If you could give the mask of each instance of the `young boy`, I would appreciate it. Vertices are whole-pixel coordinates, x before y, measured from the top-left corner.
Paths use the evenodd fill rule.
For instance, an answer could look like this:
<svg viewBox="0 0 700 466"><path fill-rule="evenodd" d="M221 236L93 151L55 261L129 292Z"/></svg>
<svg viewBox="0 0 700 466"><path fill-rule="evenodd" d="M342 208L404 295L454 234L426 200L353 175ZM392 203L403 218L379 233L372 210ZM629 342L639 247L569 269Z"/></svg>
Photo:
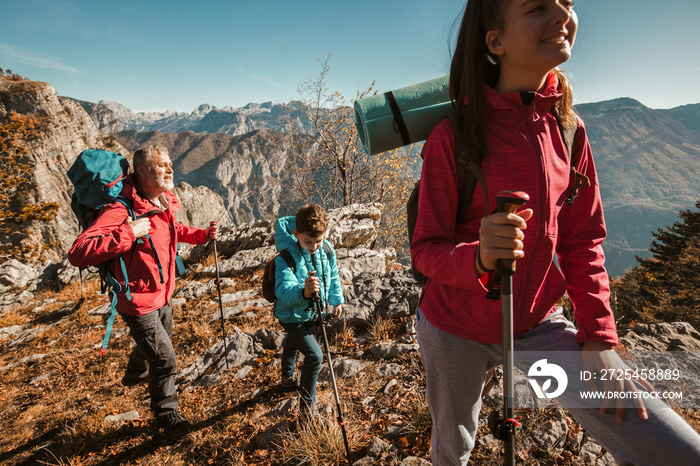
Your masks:
<svg viewBox="0 0 700 466"><path fill-rule="evenodd" d="M314 407L317 380L323 360L323 353L312 333L312 326L318 318L311 297L318 292L322 302L335 306L334 317L339 317L344 299L338 273L336 256L332 246L324 237L328 223L326 214L320 206L312 203L300 208L294 217L283 217L277 221L275 229L275 244L278 251L288 250L296 263L296 271L292 270L280 256L275 259L275 292L277 299L274 312L287 334L283 347L282 360L282 385L290 387L297 386L294 377L296 359L299 352L305 355L298 386L300 390L300 411L307 414L315 412ZM317 275L309 277L308 271L315 271Z"/></svg>

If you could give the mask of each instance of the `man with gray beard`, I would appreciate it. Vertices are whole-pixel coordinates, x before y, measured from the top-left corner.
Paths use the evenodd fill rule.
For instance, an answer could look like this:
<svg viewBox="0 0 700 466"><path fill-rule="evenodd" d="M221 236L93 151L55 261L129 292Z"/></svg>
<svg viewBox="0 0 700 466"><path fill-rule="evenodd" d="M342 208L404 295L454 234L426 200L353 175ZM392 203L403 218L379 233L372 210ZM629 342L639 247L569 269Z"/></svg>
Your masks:
<svg viewBox="0 0 700 466"><path fill-rule="evenodd" d="M171 341L173 319L170 301L175 286L177 245L179 241L199 245L210 239L218 239L218 227L211 226L205 230L186 226L176 221L175 213L180 207L179 201L171 191L174 186L172 164L166 147L149 145L137 150L133 158L134 172L125 179L121 195L132 203L137 220L131 218L125 206L118 202L104 206L95 221L77 237L68 254L69 261L75 266L88 266L98 264L121 255L126 265L130 294L118 293L117 310L128 326L136 345L129 358L122 384L127 387L148 382L152 410L158 424L169 437L180 438L191 430L191 423L180 415L178 408L178 395L175 383L176 370L176 357ZM111 272L124 288L124 276L118 260L111 263Z"/></svg>

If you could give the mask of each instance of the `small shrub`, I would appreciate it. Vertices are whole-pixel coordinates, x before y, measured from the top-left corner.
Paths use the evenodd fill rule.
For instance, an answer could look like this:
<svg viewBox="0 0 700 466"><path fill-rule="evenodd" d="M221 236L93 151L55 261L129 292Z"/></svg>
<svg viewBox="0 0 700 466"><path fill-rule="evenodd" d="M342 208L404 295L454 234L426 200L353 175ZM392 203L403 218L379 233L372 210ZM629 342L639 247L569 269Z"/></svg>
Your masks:
<svg viewBox="0 0 700 466"><path fill-rule="evenodd" d="M291 464L317 466L332 464L342 464L347 460L341 428L337 423L319 415L318 419L314 422L298 423L297 432L288 432L283 435L278 446L281 453L284 464Z"/></svg>
<svg viewBox="0 0 700 466"><path fill-rule="evenodd" d="M376 315L372 318L369 331L375 341L379 341L388 340L393 329L393 324L392 320L383 317L379 315Z"/></svg>

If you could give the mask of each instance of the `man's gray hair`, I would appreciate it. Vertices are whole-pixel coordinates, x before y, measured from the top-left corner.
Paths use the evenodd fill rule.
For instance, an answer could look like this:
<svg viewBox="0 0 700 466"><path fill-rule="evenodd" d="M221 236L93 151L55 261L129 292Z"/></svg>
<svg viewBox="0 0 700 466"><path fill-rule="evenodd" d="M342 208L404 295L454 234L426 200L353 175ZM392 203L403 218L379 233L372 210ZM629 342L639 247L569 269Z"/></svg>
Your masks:
<svg viewBox="0 0 700 466"><path fill-rule="evenodd" d="M168 151L167 148L161 145L148 145L137 149L134 153L133 159L133 163L134 167L141 165L149 165L152 159L155 154L164 154L168 155Z"/></svg>

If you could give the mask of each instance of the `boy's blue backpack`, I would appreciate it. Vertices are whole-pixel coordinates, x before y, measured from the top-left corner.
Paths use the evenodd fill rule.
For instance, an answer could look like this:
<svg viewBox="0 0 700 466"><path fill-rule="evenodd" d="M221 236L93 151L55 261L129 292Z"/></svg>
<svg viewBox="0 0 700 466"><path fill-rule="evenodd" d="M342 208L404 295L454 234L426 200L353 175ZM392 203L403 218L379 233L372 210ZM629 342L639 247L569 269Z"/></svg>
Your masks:
<svg viewBox="0 0 700 466"><path fill-rule="evenodd" d="M89 149L82 151L67 173L74 187L75 192L72 197L71 207L78 220L81 230L86 229L97 217L101 208L110 203L118 202L124 205L133 221L137 219L131 201L121 195L124 180L128 174L129 168L128 161L120 154L103 150ZM128 278L123 257L118 256L125 284L123 287L115 278L111 272L111 259L96 265L102 280L102 293L108 288L112 294L111 308L107 322L105 335L100 352L101 355L105 354L112 326L116 312L117 296L120 292L124 291L128 300L132 299L128 284ZM157 255L150 236L146 235L153 251L159 268L161 283L164 283L161 264ZM143 239L139 238L136 243L141 243Z"/></svg>

